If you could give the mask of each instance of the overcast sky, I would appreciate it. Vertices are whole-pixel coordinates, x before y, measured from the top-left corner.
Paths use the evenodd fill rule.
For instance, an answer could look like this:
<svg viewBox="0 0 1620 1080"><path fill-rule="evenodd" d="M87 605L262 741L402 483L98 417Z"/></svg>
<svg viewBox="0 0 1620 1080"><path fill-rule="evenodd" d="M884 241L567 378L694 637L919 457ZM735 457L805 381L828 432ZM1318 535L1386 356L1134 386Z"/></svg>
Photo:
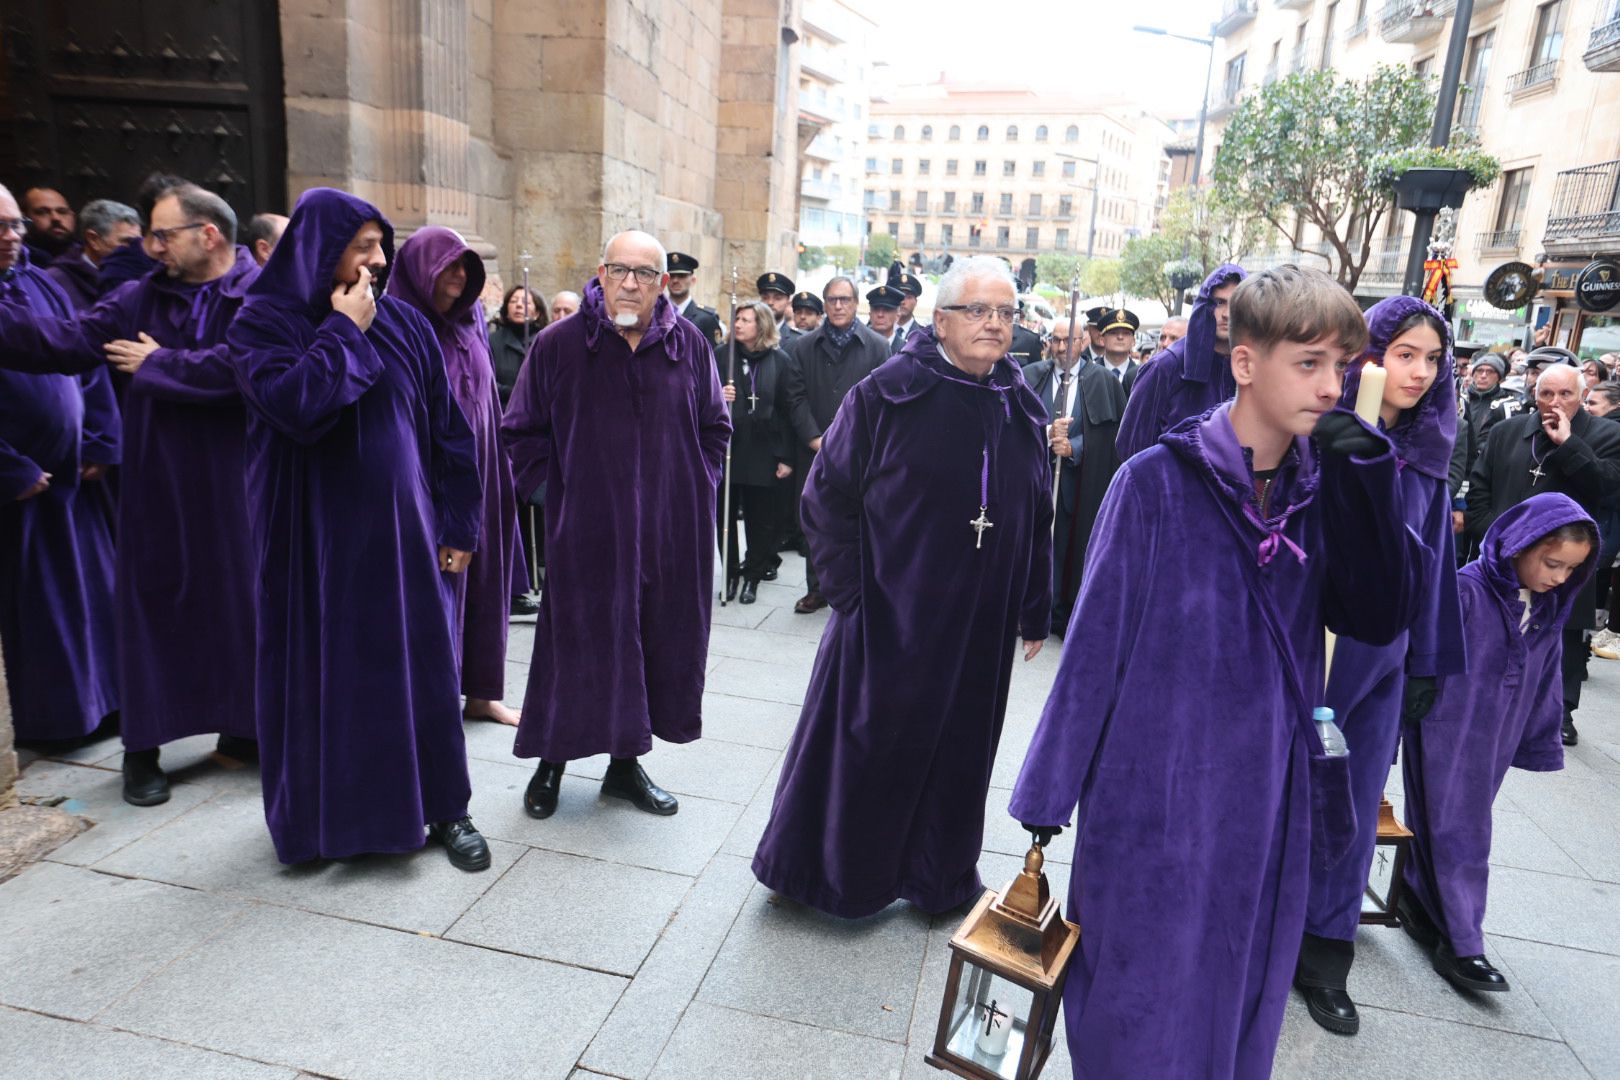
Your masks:
<svg viewBox="0 0 1620 1080"><path fill-rule="evenodd" d="M1153 25L1195 36L1206 36L1221 7L1221 0L945 0L883 0L875 9L884 31L873 58L886 60L911 81L932 81L945 71L953 80L1008 81L1063 88L1085 96L1114 93L1137 101L1168 119L1197 116L1209 50L1199 45L1131 32L1132 25Z"/></svg>

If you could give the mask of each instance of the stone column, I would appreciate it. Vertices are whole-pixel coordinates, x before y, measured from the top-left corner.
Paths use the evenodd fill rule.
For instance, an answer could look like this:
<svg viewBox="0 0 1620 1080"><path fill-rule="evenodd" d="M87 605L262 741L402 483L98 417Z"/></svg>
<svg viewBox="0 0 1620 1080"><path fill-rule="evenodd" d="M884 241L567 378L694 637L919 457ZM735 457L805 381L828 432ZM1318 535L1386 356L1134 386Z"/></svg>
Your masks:
<svg viewBox="0 0 1620 1080"><path fill-rule="evenodd" d="M724 62L719 81L716 205L723 212L727 251L744 267L746 281L769 268L797 276L796 244L798 217L797 61L783 34L797 39L796 14L791 0L724 0Z"/></svg>

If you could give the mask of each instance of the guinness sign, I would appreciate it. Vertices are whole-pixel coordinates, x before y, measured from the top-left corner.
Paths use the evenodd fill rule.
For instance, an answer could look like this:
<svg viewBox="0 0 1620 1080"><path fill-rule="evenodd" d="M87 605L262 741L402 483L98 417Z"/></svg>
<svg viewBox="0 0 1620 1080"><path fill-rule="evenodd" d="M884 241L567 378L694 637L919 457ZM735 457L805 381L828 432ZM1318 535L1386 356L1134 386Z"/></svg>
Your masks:
<svg viewBox="0 0 1620 1080"><path fill-rule="evenodd" d="M1575 278L1573 286L1574 297L1579 307L1589 312L1606 312L1620 304L1620 263L1610 259L1597 259L1586 265Z"/></svg>
<svg viewBox="0 0 1620 1080"><path fill-rule="evenodd" d="M1516 261L1504 264L1493 270L1486 280L1483 290L1484 298L1499 309L1514 310L1524 305L1537 292L1537 283L1532 266Z"/></svg>

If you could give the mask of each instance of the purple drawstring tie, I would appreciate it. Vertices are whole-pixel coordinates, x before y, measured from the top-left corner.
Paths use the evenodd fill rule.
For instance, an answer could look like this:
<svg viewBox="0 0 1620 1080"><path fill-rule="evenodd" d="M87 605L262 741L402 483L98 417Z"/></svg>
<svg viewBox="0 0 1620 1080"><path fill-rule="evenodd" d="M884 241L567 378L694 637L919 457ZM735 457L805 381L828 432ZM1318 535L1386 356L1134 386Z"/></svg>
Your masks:
<svg viewBox="0 0 1620 1080"><path fill-rule="evenodd" d="M1254 525L1266 534L1258 546L1258 565L1263 567L1269 564L1277 554L1280 548L1286 547L1297 559L1302 566L1307 560L1307 553L1286 535L1284 531L1289 517L1296 508L1291 508L1276 520L1275 526L1268 524L1251 503L1246 502L1242 505L1245 517Z"/></svg>

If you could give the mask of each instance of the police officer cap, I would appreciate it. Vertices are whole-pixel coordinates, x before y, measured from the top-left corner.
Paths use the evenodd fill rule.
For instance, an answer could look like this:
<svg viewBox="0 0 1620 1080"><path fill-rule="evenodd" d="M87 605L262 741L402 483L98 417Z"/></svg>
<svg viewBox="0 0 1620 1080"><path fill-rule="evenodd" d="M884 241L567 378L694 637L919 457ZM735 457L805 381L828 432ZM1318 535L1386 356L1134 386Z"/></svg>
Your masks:
<svg viewBox="0 0 1620 1080"><path fill-rule="evenodd" d="M802 309L811 310L820 315L824 313L824 306L820 297L810 291L800 291L793 296L791 304L792 309L797 310Z"/></svg>
<svg viewBox="0 0 1620 1080"><path fill-rule="evenodd" d="M760 276L756 281L756 290L761 295L769 291L779 292L785 296L791 296L795 290L795 284L791 279L778 272L768 272Z"/></svg>
<svg viewBox="0 0 1620 1080"><path fill-rule="evenodd" d="M1103 333L1122 328L1131 330L1134 334L1140 327L1140 320L1138 316L1126 309L1103 309L1102 328ZM1087 319L1090 321L1090 312Z"/></svg>
<svg viewBox="0 0 1620 1080"><path fill-rule="evenodd" d="M699 261L687 254L673 251L668 253L668 273L673 274L691 274L699 268Z"/></svg>
<svg viewBox="0 0 1620 1080"><path fill-rule="evenodd" d="M897 289L886 285L880 285L867 293L866 298L870 308L887 309L898 309L905 295Z"/></svg>

